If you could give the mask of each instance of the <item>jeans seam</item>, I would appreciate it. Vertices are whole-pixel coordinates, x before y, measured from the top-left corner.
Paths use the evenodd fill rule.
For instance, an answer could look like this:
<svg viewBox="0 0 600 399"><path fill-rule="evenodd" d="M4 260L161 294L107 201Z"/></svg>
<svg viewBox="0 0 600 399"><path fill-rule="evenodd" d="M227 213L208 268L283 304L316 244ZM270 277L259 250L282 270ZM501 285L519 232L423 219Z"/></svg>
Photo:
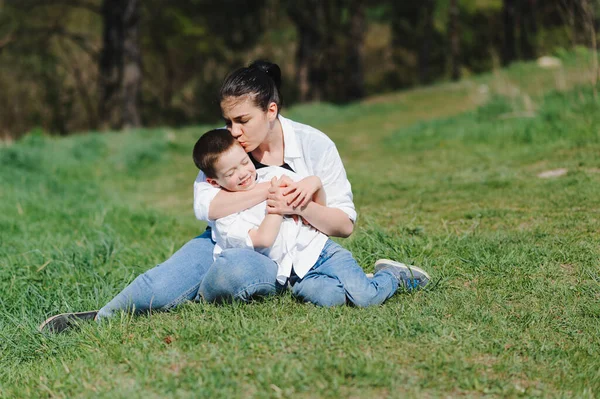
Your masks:
<svg viewBox="0 0 600 399"><path fill-rule="evenodd" d="M197 284L186 291L178 297L165 305L161 308L167 310L172 308L186 301L187 299L188 294L192 292L194 290L198 290L200 285L201 284Z"/></svg>
<svg viewBox="0 0 600 399"><path fill-rule="evenodd" d="M255 283L247 286L240 290L235 294L234 293L234 298L237 299L244 301L245 301L241 296L240 294L250 289L258 286L265 285L271 287L271 286L275 287L275 284L267 282L258 282L260 283Z"/></svg>

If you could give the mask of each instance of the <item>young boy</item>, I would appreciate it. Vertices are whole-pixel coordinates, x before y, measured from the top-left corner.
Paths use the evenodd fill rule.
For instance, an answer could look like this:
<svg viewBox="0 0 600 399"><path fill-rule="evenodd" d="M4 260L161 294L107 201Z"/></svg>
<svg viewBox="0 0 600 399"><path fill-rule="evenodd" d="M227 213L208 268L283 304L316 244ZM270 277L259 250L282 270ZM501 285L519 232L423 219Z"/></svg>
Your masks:
<svg viewBox="0 0 600 399"><path fill-rule="evenodd" d="M317 260L329 237L308 225L304 225L301 221L275 214L267 214L266 200L248 209L216 220L214 224L213 238L216 243L214 251L215 258L226 248L246 248L253 249L269 257L278 264L277 282L281 285L285 285L293 267L297 276L302 278ZM257 171L254 165L242 147L226 129L217 129L208 132L201 137L195 145L193 155L196 166L204 172L207 177L207 182L214 186L230 191L241 191L252 190L258 182L270 181L274 187L287 178L293 181L300 180L296 174L281 167L272 166L261 168ZM320 179L312 175L308 180L311 184L310 195L315 202L325 205L325 194Z"/></svg>
<svg viewBox="0 0 600 399"><path fill-rule="evenodd" d="M216 220L213 227L213 238L216 243L214 253L215 258L226 248L249 248L261 252L278 264L277 282L284 286L292 275L291 283L303 279L318 261L327 244L336 245L324 234L301 221L275 214L268 214L266 200L244 211ZM205 173L207 182L228 191L239 191L252 190L258 182L271 181L272 186L278 186L281 180L290 179L294 181L300 180L299 176L284 168L271 166L261 168L257 171L249 156L227 129L215 129L204 134L195 145L193 155L195 165ZM384 259L376 264L376 272L382 272L394 278L408 290L424 287L429 282L429 275L419 268ZM325 205L326 199L320 179L312 175L308 180L312 189L308 193L314 201ZM354 282L346 284L341 281L349 299L355 304L361 306L363 302L352 299L361 295L364 288ZM362 270L352 258L352 267ZM367 279L363 272L361 279ZM381 302L394 293L385 296ZM371 284L367 280L360 283ZM370 304L375 302L364 302Z"/></svg>

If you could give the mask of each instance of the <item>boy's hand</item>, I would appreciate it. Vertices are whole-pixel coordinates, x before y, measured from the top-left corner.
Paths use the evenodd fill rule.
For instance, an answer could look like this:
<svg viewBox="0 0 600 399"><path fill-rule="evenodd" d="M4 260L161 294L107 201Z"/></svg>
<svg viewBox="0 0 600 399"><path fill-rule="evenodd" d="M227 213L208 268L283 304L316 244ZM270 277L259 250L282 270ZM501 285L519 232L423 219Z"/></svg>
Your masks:
<svg viewBox="0 0 600 399"><path fill-rule="evenodd" d="M282 192L283 195L286 200L287 204L293 208L302 208L312 201L314 195L318 190L322 188L322 183L319 177L315 176L309 176L297 182L292 182L283 187Z"/></svg>

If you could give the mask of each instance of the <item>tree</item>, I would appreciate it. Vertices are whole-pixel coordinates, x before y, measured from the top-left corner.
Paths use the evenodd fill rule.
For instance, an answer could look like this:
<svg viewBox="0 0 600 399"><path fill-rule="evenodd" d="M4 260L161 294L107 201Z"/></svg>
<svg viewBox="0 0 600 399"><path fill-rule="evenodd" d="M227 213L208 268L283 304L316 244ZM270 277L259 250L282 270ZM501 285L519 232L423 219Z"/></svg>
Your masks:
<svg viewBox="0 0 600 399"><path fill-rule="evenodd" d="M323 90L324 90L323 83L319 79L325 74L320 65L319 55L322 50L324 38L323 30L319 22L315 23L317 21L324 22L325 18L324 13L324 8L321 1L317 0L306 0L301 4L292 0L287 4L288 15L296 27L298 38L296 57L296 74L299 92L299 101L304 102L323 99L324 95Z"/></svg>
<svg viewBox="0 0 600 399"><path fill-rule="evenodd" d="M516 20L516 13L515 0L503 0L503 7L502 14L503 18L504 38L502 56L502 64L507 65L511 62L516 59L516 41L515 37L516 25L515 18Z"/></svg>
<svg viewBox="0 0 600 399"><path fill-rule="evenodd" d="M434 30L434 21L433 17L435 4L434 0L421 0L419 11L419 23L418 27L420 34L419 33L420 44L418 54L418 62L419 80L421 84L426 84L432 82L432 75L430 71L430 63Z"/></svg>
<svg viewBox="0 0 600 399"><path fill-rule="evenodd" d="M141 125L139 110L142 70L141 55L139 43L140 6L140 0L104 0L102 6L102 16L104 24L103 35L103 45L99 65L99 90L100 94L99 111L100 120L103 126L118 129L136 127Z"/></svg>
<svg viewBox="0 0 600 399"><path fill-rule="evenodd" d="M296 70L299 88L300 101L323 100L342 102L358 99L365 95L362 49L366 28L364 3L359 0L343 0L327 2L316 0L307 0L300 2L290 0L287 4L288 15L296 27L298 34L298 48L296 56Z"/></svg>
<svg viewBox="0 0 600 399"><path fill-rule="evenodd" d="M363 58L363 52L362 50L366 31L365 6L362 1L352 1L349 5L348 9L349 17L349 31L348 38L345 42L346 46L347 62L346 69L348 73L348 80L346 93L343 96L348 100L352 100L359 99L365 96Z"/></svg>
<svg viewBox="0 0 600 399"><path fill-rule="evenodd" d="M392 44L395 64L398 71L404 71L396 73L396 80L390 82L396 87L402 87L411 85L417 82L423 84L429 83L436 77L444 73L446 42L444 35L436 30L434 22L436 4L435 0L424 0L417 2L390 1L389 5L390 9L389 16L392 33Z"/></svg>
<svg viewBox="0 0 600 399"><path fill-rule="evenodd" d="M503 8L502 13L503 17L504 37L502 60L504 66L517 59L530 59L535 58L536 54L534 40L537 33L536 12L536 0L503 0Z"/></svg>
<svg viewBox="0 0 600 399"><path fill-rule="evenodd" d="M270 24L266 17L265 0L246 1L240 0L222 0L218 2L210 0L144 0L142 4L141 45L144 58L144 83L142 87L142 118L146 124L177 126L202 122L215 122L221 114L216 100L219 87L225 75L233 69L248 63L250 52L256 53L255 45Z"/></svg>
<svg viewBox="0 0 600 399"><path fill-rule="evenodd" d="M450 51L451 75L452 80L459 80L461 74L460 67L460 35L459 26L460 10L458 4L458 0L450 0L449 17L449 27L448 31L449 35Z"/></svg>
<svg viewBox="0 0 600 399"><path fill-rule="evenodd" d="M96 112L95 85L98 45L94 37L98 10L92 1L49 2L41 0L12 0L0 5L0 92L4 93L0 101L0 117L1 135L17 137L33 128L40 128L48 132L64 135L76 130L88 130L96 127Z"/></svg>
<svg viewBox="0 0 600 399"><path fill-rule="evenodd" d="M537 11L536 0L521 0L519 10L519 21L518 25L519 29L519 42L520 58L526 60L536 58L536 51L535 40L538 28L536 18Z"/></svg>

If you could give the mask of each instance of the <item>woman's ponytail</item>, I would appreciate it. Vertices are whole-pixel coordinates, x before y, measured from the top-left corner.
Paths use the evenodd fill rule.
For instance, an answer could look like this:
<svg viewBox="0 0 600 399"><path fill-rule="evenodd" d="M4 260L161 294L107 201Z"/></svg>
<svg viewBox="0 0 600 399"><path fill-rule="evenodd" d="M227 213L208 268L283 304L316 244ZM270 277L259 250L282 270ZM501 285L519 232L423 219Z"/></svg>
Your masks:
<svg viewBox="0 0 600 399"><path fill-rule="evenodd" d="M267 61L260 60L256 60L250 64L248 68L252 69L253 68L258 69L264 72L273 79L278 90L281 90L281 71L278 65Z"/></svg>
<svg viewBox="0 0 600 399"><path fill-rule="evenodd" d="M227 76L221 87L219 101L221 102L226 98L231 97L235 98L248 95L252 96L256 105L264 111L268 109L270 103L276 103L279 111L283 105L283 98L280 91L281 85L281 71L278 65L270 62L257 60L253 62L247 67L237 69Z"/></svg>

